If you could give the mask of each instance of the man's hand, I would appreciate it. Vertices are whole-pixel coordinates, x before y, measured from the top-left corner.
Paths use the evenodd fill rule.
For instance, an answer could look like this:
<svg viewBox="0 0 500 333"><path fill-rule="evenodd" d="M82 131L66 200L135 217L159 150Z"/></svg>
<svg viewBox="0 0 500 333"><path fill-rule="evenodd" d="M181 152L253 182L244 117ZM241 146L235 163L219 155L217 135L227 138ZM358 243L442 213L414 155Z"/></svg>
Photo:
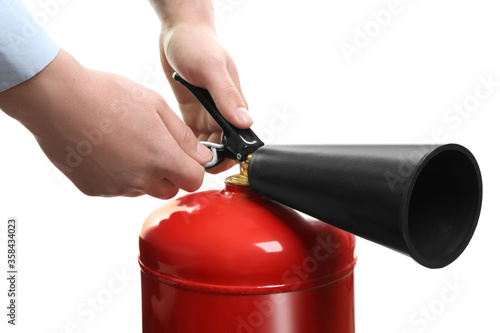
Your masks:
<svg viewBox="0 0 500 333"><path fill-rule="evenodd" d="M174 196L180 188L189 191L197 190L202 184L204 172L203 164L212 159L209 150L198 142L194 134L173 112L159 94L120 76L91 70L83 67L65 51L61 50L58 56L43 70L31 79L0 94L0 108L8 114L22 123L33 133L41 147L50 160L85 194L107 196L136 196L144 194L166 199Z"/></svg>
<svg viewBox="0 0 500 333"><path fill-rule="evenodd" d="M211 0L198 1L188 0L150 0L162 23L162 30L160 36L160 55L163 68L177 99L184 120L200 141L220 142L221 136L221 129L191 93L184 87L173 79L172 75L174 71L178 72L186 81L209 91L222 115L232 124L240 128L249 128L253 121L248 113L248 106L242 92L236 66L231 57L218 42L213 22L213 12ZM210 172L219 172L232 166L234 162L228 160Z"/></svg>

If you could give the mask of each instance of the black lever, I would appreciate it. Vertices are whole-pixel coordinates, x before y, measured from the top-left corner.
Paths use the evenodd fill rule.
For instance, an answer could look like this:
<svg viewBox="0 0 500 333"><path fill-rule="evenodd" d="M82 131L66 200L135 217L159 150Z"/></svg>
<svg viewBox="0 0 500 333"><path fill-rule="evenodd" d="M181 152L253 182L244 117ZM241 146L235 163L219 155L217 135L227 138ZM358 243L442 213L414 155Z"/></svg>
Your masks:
<svg viewBox="0 0 500 333"><path fill-rule="evenodd" d="M232 125L225 119L217 108L208 90L194 86L182 78L179 74L175 72L173 78L182 84L195 96L221 128L223 132L222 145L212 144L208 142L203 142L212 152L215 159L205 165L206 170L222 162L225 157L239 161L245 161L250 153L251 154L264 145L264 144L250 128L246 129L240 129ZM221 156L218 160L217 155Z"/></svg>

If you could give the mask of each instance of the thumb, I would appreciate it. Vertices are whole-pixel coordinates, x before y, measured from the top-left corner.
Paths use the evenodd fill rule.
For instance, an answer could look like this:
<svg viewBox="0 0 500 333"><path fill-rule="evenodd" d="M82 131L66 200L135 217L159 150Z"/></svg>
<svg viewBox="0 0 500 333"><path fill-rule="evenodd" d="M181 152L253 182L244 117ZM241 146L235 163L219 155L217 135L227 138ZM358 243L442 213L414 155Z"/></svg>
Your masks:
<svg viewBox="0 0 500 333"><path fill-rule="evenodd" d="M253 121L248 112L246 102L239 88L235 83L227 71L223 71L222 73L217 73L217 75L211 75L205 80L204 85L208 90L213 98L217 107L225 119L237 127L245 129L252 125Z"/></svg>
<svg viewBox="0 0 500 333"><path fill-rule="evenodd" d="M159 114L163 122L181 149L188 155L199 163L202 164L209 162L212 156L210 150L200 143L189 127L167 106L163 109L159 110Z"/></svg>

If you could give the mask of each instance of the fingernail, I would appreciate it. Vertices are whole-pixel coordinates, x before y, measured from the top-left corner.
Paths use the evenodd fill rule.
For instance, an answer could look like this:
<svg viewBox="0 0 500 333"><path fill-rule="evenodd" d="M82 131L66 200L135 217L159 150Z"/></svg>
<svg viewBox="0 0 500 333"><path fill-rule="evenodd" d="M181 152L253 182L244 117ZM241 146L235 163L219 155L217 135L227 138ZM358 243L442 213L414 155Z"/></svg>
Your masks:
<svg viewBox="0 0 500 333"><path fill-rule="evenodd" d="M243 123L248 126L252 125L253 121L248 112L244 107L238 107L236 110L236 114L239 120Z"/></svg>
<svg viewBox="0 0 500 333"><path fill-rule="evenodd" d="M198 153L203 159L207 160L211 158L212 156L211 152L206 146L201 143L198 143L198 145L197 149Z"/></svg>

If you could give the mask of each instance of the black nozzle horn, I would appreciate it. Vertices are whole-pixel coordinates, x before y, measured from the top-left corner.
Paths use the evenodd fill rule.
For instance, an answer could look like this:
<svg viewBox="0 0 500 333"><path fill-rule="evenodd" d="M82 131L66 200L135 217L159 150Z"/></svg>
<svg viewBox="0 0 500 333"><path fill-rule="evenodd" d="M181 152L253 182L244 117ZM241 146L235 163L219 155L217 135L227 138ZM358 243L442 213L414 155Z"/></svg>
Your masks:
<svg viewBox="0 0 500 333"><path fill-rule="evenodd" d="M422 265L431 268L441 268L453 262L467 246L476 228L482 201L482 183L479 167L471 152L462 146L454 144L425 146L411 145L307 146L265 146L254 152L249 165L249 181L255 192L289 206L337 227L410 256Z"/></svg>

